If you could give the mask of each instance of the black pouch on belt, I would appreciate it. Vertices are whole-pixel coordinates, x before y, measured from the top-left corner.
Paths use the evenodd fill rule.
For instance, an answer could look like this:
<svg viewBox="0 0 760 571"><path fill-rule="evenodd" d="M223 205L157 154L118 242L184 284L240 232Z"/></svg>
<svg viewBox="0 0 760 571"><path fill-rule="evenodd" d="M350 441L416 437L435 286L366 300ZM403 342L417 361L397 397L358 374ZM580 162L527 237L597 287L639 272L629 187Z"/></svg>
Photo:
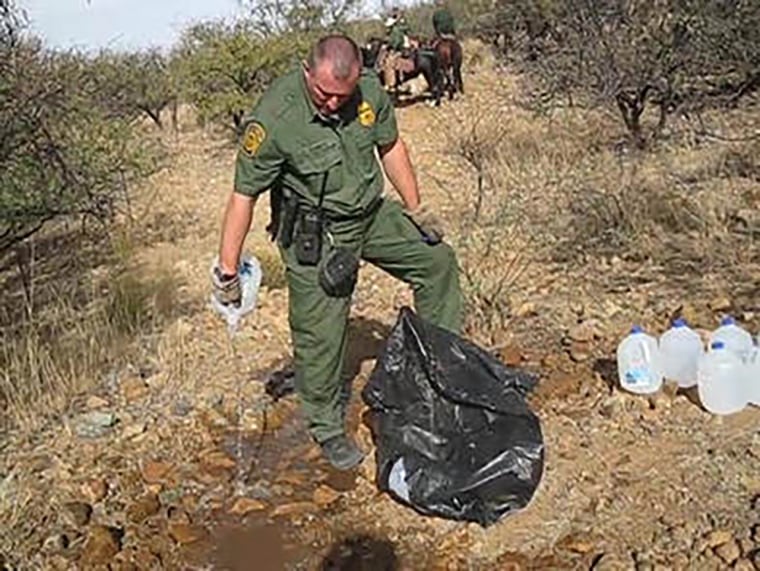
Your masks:
<svg viewBox="0 0 760 571"><path fill-rule="evenodd" d="M352 294L357 281L359 266L359 261L352 251L344 247L332 247L329 252L320 269L318 277L320 285L328 296L337 298L348 297Z"/></svg>
<svg viewBox="0 0 760 571"><path fill-rule="evenodd" d="M317 265L321 257L323 225L320 213L312 210L302 211L300 216L299 225L296 236L295 247L296 258L301 265L313 266Z"/></svg>

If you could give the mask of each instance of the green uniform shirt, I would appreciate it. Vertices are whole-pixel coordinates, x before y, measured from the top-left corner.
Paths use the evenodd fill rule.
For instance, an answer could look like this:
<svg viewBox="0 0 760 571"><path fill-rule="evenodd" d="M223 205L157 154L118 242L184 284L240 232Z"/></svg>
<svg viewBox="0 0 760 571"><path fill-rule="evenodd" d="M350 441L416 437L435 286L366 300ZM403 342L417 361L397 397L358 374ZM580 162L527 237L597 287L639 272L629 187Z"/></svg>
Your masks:
<svg viewBox="0 0 760 571"><path fill-rule="evenodd" d="M307 92L303 71L300 67L274 81L244 121L245 130L237 156L235 174L235 191L250 196L257 196L275 185L297 194L305 201L316 207L323 184L325 193L323 208L330 214L341 216L360 216L370 210L382 193L384 182L382 171L375 155L375 148L394 142L399 137L392 102L373 72L366 70L362 72L355 94L340 111L340 120L331 125L320 117Z"/></svg>
<svg viewBox="0 0 760 571"><path fill-rule="evenodd" d="M402 50L404 46L404 36L409 34L410 30L409 26L405 22L401 21L393 25L390 30L388 42L391 49L398 51Z"/></svg>
<svg viewBox="0 0 760 571"><path fill-rule="evenodd" d="M455 34L455 30L454 19L450 11L446 8L440 8L433 13L433 27L437 34Z"/></svg>

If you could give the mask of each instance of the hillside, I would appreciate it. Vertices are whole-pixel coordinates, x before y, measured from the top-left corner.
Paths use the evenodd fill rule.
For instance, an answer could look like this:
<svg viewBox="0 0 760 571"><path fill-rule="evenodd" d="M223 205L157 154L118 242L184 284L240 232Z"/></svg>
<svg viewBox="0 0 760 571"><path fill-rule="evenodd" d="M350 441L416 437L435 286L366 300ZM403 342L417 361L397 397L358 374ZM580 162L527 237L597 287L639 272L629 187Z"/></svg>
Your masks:
<svg viewBox="0 0 760 571"><path fill-rule="evenodd" d="M372 454L354 474L331 473L307 438L294 394L275 402L265 393L265 380L288 363L291 349L287 319L287 291L275 248L264 233L269 205L260 202L246 248L263 262L265 279L256 310L233 341L208 305L208 269L218 245L221 216L232 183L234 148L194 125L190 110L182 115L179 136L166 135L171 151L169 168L149 179L136 197L127 266L137 281L154 286L151 304L171 300L161 326L139 341L129 361L84 387L56 421L12 428L0 445L0 559L10 569L84 569L281 569L677 569L760 568L760 504L760 412L753 407L725 419L705 413L694 394L667 389L652 398L623 394L615 383L614 348L634 321L660 333L673 315L682 314L705 332L727 311L737 315L754 334L760 330L760 257L756 234L736 232L735 220L760 207L760 173L752 141L733 144L682 134L643 158L624 146L613 118L569 108L548 116L534 114L522 106L522 78L499 66L481 44L466 44L465 96L434 109L420 103L398 109L398 119L420 179L423 196L444 216L463 265L471 304L467 335L508 362L541 374L532 403L541 420L546 449L546 469L535 499L526 509L489 528L423 517L376 491ZM363 266L351 313L350 366L357 373L350 418L366 451L374 447L359 394L401 306L412 303L408 288L369 266ZM758 125L756 109L714 119L727 132L739 125ZM478 171L466 157L482 157L482 206L478 207ZM106 280L115 269L106 262L87 270ZM676 194L675 180L694 179L688 194ZM106 413L106 420L86 416L94 411ZM698 230L682 221L699 218ZM646 207L662 204L664 215ZM466 240L467 223L476 231Z"/></svg>

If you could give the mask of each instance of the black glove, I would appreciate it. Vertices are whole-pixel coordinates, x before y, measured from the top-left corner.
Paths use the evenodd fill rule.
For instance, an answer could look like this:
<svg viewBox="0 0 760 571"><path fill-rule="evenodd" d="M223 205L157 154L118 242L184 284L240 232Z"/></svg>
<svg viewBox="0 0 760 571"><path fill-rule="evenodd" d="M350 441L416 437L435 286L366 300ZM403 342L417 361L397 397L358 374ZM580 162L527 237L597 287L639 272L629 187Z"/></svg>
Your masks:
<svg viewBox="0 0 760 571"><path fill-rule="evenodd" d="M221 269L217 265L212 272L212 279L214 290L214 295L218 302L225 306L232 304L238 308L241 304L241 300L242 294L240 280L237 273L231 275L222 273Z"/></svg>

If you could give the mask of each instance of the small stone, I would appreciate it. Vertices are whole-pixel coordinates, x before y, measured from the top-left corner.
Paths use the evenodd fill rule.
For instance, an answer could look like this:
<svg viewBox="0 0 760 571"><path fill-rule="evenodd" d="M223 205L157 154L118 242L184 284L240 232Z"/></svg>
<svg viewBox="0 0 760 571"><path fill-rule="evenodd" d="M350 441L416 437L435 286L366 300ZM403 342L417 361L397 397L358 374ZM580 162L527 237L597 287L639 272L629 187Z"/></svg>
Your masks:
<svg viewBox="0 0 760 571"><path fill-rule="evenodd" d="M108 485L103 479L94 479L83 483L80 487L81 494L92 504L96 504L106 497L108 490Z"/></svg>
<svg viewBox="0 0 760 571"><path fill-rule="evenodd" d="M740 548L735 540L731 540L715 548L715 552L725 563L730 564L737 560L741 555Z"/></svg>
<svg viewBox="0 0 760 571"><path fill-rule="evenodd" d="M111 405L106 399L93 395L88 397L86 401L86 407L91 410L95 410L100 409L107 408Z"/></svg>
<svg viewBox="0 0 760 571"><path fill-rule="evenodd" d="M142 472L142 476L145 482L153 484L162 482L168 475L172 469L172 465L166 462L158 461L148 461L143 467Z"/></svg>
<svg viewBox="0 0 760 571"><path fill-rule="evenodd" d="M54 534L45 539L42 549L45 554L54 554L59 553L67 549L70 543L68 536L65 534L59 533L61 534ZM0 569L5 568L0 565ZM1 559L0 563L2 563Z"/></svg>
<svg viewBox="0 0 760 571"><path fill-rule="evenodd" d="M617 571L629 568L630 566L630 560L615 554L605 553L598 561L596 565L593 567L594 571Z"/></svg>
<svg viewBox="0 0 760 571"><path fill-rule="evenodd" d="M121 549L121 539L124 533L119 529L101 525L97 525L91 527L86 541L83 548L81 559L81 563L89 566L104 565L108 564Z"/></svg>
<svg viewBox="0 0 760 571"><path fill-rule="evenodd" d="M188 415L193 409L193 403L188 397L183 395L175 402L173 407L172 412L175 416L183 417Z"/></svg>
<svg viewBox="0 0 760 571"><path fill-rule="evenodd" d="M512 367L517 366L522 362L523 357L522 352L519 347L513 345L509 345L499 350L499 356L501 360L508 366Z"/></svg>
<svg viewBox="0 0 760 571"><path fill-rule="evenodd" d="M122 433L123 438L128 439L132 439L139 436L145 432L147 428L147 424L144 422L137 422L125 427Z"/></svg>
<svg viewBox="0 0 760 571"><path fill-rule="evenodd" d="M573 313L578 317L583 317L586 310L585 306L582 302L578 302L572 301L574 302L570 302L570 308Z"/></svg>
<svg viewBox="0 0 760 571"><path fill-rule="evenodd" d="M752 534L751 538L756 544L760 544L760 525L754 525L752 529Z"/></svg>
<svg viewBox="0 0 760 571"><path fill-rule="evenodd" d="M715 548L720 546L729 542L733 539L733 535L730 530L722 529L718 529L710 532L705 538L706 542L706 546L710 548Z"/></svg>
<svg viewBox="0 0 760 571"><path fill-rule="evenodd" d="M222 451L215 450L210 452L205 453L200 456L200 460L203 467L209 471L222 471L233 470L236 466L236 461Z"/></svg>
<svg viewBox="0 0 760 571"><path fill-rule="evenodd" d="M167 516L170 521L175 523L188 525L192 522L188 514L184 509L172 506L167 510Z"/></svg>
<svg viewBox="0 0 760 571"><path fill-rule="evenodd" d="M740 559L735 563L733 568L738 571L755 571L755 565L750 561L746 559Z"/></svg>
<svg viewBox="0 0 760 571"><path fill-rule="evenodd" d="M208 532L204 527L180 523L173 522L169 524L169 534L175 542L181 545L187 545L204 539L208 537Z"/></svg>
<svg viewBox="0 0 760 571"><path fill-rule="evenodd" d="M532 302L523 302L518 308L515 312L515 316L519 318L524 318L536 314L536 304Z"/></svg>
<svg viewBox="0 0 760 571"><path fill-rule="evenodd" d="M595 336L596 325L593 319L588 321L585 321L573 327L569 331L568 336L572 341L583 342L592 342Z"/></svg>
<svg viewBox="0 0 760 571"><path fill-rule="evenodd" d="M739 545L742 552L745 555L751 552L755 549L755 542L748 538L744 538L739 541Z"/></svg>
<svg viewBox="0 0 760 571"><path fill-rule="evenodd" d="M280 516L287 517L304 514L305 513L313 513L318 511L317 505L312 502L297 502L289 504L284 504L276 507L271 514L271 517L278 517Z"/></svg>
<svg viewBox="0 0 760 571"><path fill-rule="evenodd" d="M116 418L113 412L92 411L78 416L73 423L74 432L80 437L85 438L98 438L108 433L116 422Z"/></svg>
<svg viewBox="0 0 760 571"><path fill-rule="evenodd" d="M136 377L128 377L120 382L120 392L127 402L133 402L141 399L145 397L150 393L150 389L143 379Z"/></svg>
<svg viewBox="0 0 760 571"><path fill-rule="evenodd" d="M258 500L249 498L241 497L236 500L231 508L230 507L229 513L235 515L245 515L250 512L263 510L266 508L266 504Z"/></svg>
<svg viewBox="0 0 760 571"><path fill-rule="evenodd" d="M159 500L157 496L153 494L149 494L141 498L127 509L127 516L130 521L134 523L140 523L149 517L158 513L160 506Z"/></svg>
<svg viewBox="0 0 760 571"><path fill-rule="evenodd" d="M76 527L84 527L89 523L93 510L91 506L85 502L75 501L67 503L63 505L65 517Z"/></svg>
<svg viewBox="0 0 760 571"><path fill-rule="evenodd" d="M724 296L717 296L708 303L708 307L712 310L716 312L729 310L732 306L731 300Z"/></svg>
<svg viewBox="0 0 760 571"><path fill-rule="evenodd" d="M693 326L695 324L699 321L699 314L694 306L690 303L684 303L670 316L674 319L679 317L684 319L689 324Z"/></svg>
<svg viewBox="0 0 760 571"><path fill-rule="evenodd" d="M605 399L601 406L601 414L606 417L612 419L618 419L625 413L626 407L626 400L623 395L616 393Z"/></svg>
<svg viewBox="0 0 760 571"><path fill-rule="evenodd" d="M573 341L570 347L569 353L572 360L578 363L588 361L591 357L591 347L590 343L586 342Z"/></svg>
<svg viewBox="0 0 760 571"><path fill-rule="evenodd" d="M313 493L313 500L315 504L322 508L327 507L337 501L340 497L339 493L328 486L324 485L320 485Z"/></svg>
<svg viewBox="0 0 760 571"><path fill-rule="evenodd" d="M648 396L648 400L650 405L652 409L657 410L661 410L666 411L671 408L672 402L670 398L665 394L661 391Z"/></svg>

